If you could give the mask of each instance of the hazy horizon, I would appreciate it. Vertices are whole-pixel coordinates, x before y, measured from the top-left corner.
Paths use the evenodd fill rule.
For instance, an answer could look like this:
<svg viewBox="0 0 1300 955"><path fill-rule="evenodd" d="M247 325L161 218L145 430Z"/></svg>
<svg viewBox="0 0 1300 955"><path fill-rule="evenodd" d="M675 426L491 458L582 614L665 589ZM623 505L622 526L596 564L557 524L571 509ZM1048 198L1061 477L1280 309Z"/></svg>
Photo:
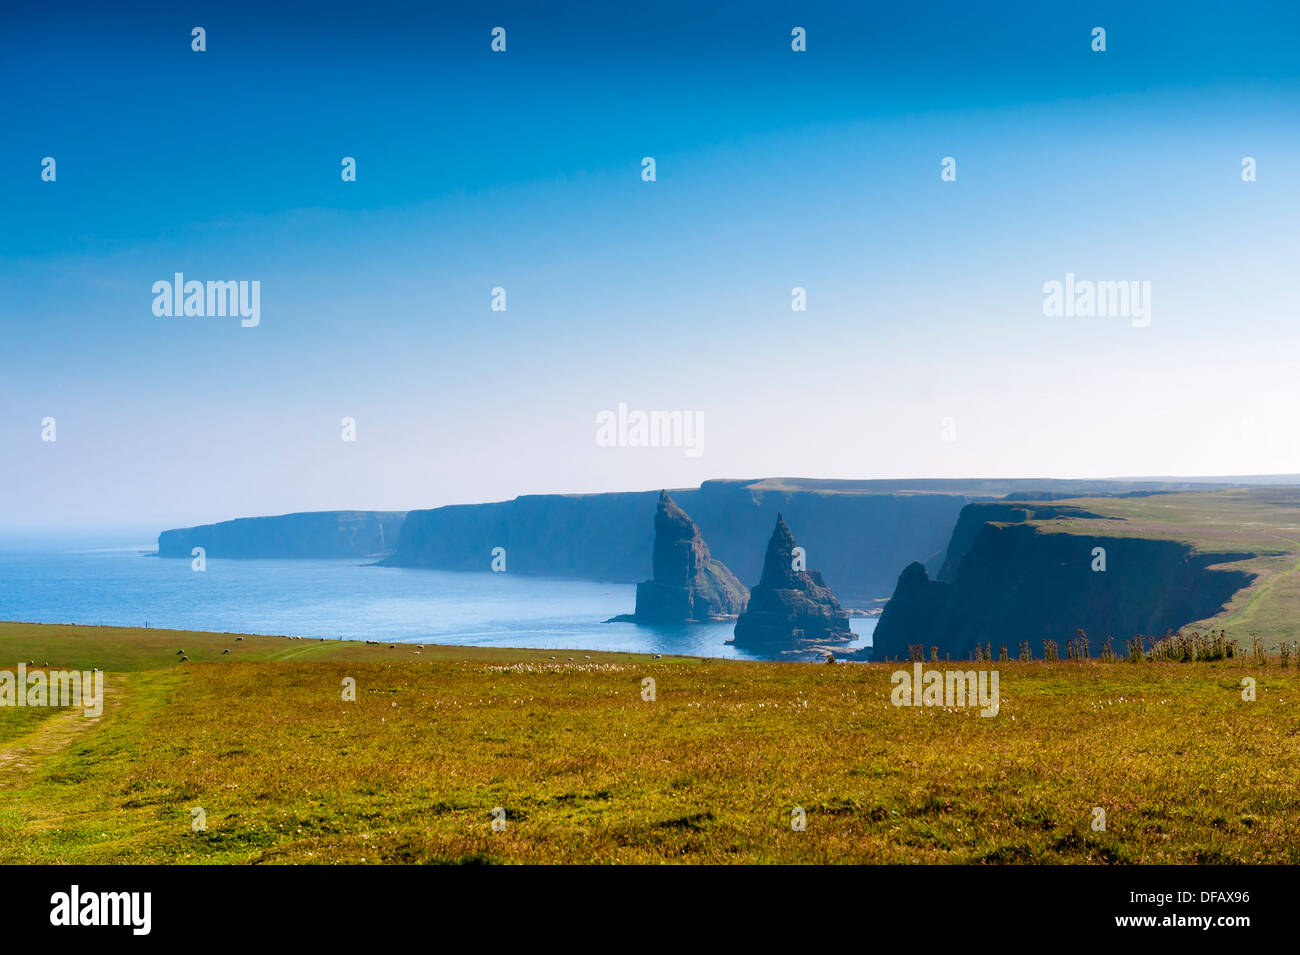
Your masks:
<svg viewBox="0 0 1300 955"><path fill-rule="evenodd" d="M24 524L0 525L0 546L49 544L63 546L74 544L81 546L100 545L154 547L157 535L166 530L219 523L244 518L274 517L297 513L362 511L379 512L406 512L447 506L491 503L534 494L551 494L573 496L607 493L651 493L661 490L677 490L698 485L681 486L632 487L601 491L572 490L566 491L526 491L512 497L478 501L446 501L402 507L380 508L342 506L259 513L235 514L164 526L125 524L50 525L46 524ZM1080 478L1010 477L1003 475L971 476L960 478L809 478L793 475L772 475L751 480L906 481L922 482L942 480L982 482L987 481L1043 481L1074 480L1128 482L1236 483L1259 486L1300 484L1300 473L1292 474L1227 475L1145 475ZM704 480L750 480L734 478L709 478Z"/></svg>

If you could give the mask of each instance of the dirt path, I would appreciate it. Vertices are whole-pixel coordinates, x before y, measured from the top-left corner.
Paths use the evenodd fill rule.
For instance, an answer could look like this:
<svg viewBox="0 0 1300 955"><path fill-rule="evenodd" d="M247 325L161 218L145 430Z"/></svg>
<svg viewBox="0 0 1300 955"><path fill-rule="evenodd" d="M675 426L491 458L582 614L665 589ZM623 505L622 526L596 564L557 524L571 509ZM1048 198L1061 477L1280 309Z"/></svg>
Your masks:
<svg viewBox="0 0 1300 955"><path fill-rule="evenodd" d="M115 688L110 687L110 680L105 678L103 710L100 716L86 716L82 707L69 707L50 716L28 733L0 746L0 789L15 789L33 771L52 756L67 747L78 737L98 724L109 709L117 704Z"/></svg>

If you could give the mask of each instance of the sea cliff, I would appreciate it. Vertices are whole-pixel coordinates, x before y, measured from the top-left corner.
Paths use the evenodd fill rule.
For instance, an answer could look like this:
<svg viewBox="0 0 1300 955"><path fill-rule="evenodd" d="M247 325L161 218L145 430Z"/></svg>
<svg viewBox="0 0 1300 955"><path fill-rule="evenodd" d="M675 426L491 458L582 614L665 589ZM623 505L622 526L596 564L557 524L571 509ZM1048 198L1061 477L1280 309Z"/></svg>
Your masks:
<svg viewBox="0 0 1300 955"><path fill-rule="evenodd" d="M691 516L713 554L742 580L756 580L761 574L764 549L778 512L800 529L800 543L842 599L864 605L891 592L898 568L913 560L938 564L959 511L972 497L959 493L767 486L767 482L707 481L699 489L673 489L670 496ZM580 495L531 495L493 504L457 505L409 512L396 552L386 562L392 565L466 571L488 570L494 547L506 548L510 573L627 582L644 581L652 572L653 522L659 491Z"/></svg>
<svg viewBox="0 0 1300 955"><path fill-rule="evenodd" d="M1004 644L1013 658L1024 641L1035 658L1044 656L1043 640L1056 640L1061 650L1078 629L1085 632L1095 653L1109 634L1118 652L1138 633L1150 639L1218 613L1237 591L1251 583L1254 574L1232 569L1210 569L1213 564L1251 559L1252 554L1202 553L1181 541L1050 532L1027 523L985 523L980 527L951 580L932 580L920 563L905 567L874 632L873 660L907 659L910 646L933 647L957 660L969 657L977 644L990 644L995 657ZM1105 549L1105 571L1094 570L1098 545Z"/></svg>
<svg viewBox="0 0 1300 955"><path fill-rule="evenodd" d="M379 557L391 553L397 542L406 512L324 511L239 519L213 524L164 531L158 538L158 556L190 558L194 547L204 547L207 557L226 558L306 558Z"/></svg>

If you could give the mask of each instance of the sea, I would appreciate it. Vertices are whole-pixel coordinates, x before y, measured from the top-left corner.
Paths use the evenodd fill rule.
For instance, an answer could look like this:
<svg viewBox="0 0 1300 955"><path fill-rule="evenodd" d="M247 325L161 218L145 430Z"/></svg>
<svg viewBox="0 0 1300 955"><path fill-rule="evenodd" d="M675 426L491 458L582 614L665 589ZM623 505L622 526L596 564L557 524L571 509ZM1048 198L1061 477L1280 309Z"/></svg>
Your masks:
<svg viewBox="0 0 1300 955"><path fill-rule="evenodd" d="M158 558L154 546L10 546L0 547L0 620L140 627L397 642L675 654L744 659L764 658L729 645L734 622L663 626L603 622L635 608L635 585L532 577L500 573L463 573L374 566L374 562L354 559L239 560L208 558L205 571L193 571L190 559ZM850 626L859 639L844 648L852 651L870 645L876 617L853 617Z"/></svg>

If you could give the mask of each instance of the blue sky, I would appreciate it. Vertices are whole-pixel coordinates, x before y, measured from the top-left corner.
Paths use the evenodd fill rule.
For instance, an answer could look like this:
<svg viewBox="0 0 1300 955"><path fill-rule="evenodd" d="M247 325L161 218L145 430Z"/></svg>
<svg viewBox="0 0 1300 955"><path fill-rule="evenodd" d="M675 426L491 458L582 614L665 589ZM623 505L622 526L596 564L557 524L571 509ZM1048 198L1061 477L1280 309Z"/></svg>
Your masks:
<svg viewBox="0 0 1300 955"><path fill-rule="evenodd" d="M410 508L555 491L624 490L695 484L712 476L922 477L1300 472L1296 275L1300 155L1300 13L1295 5L1109 4L722 4L707 12L674 3L604 9L532 2L455 9L433 4L163 4L84 9L33 4L0 12L0 119L0 528L165 527L254 514L337 507ZM153 315L151 285L180 271L192 279L261 281L262 323ZM1065 277L1152 282L1152 322L1042 315L1042 284ZM701 411L704 450L596 446L594 416L623 402L641 409ZM507 52L489 51L491 27L507 28ZM808 52L790 51L791 27L807 28ZM340 181L341 157L357 158L358 181ZM208 51L190 51L191 27L206 27ZM957 158L957 182L940 182L942 157ZM807 288L807 312L791 312L791 287ZM341 417L357 419L358 441L340 441ZM508 311L490 311L492 287L507 289ZM641 157L656 157L657 181L641 181ZM1256 157L1258 181L1241 181L1242 157ZM1107 29L1107 52L1090 50L1092 27ZM40 181L42 157L57 159L57 181ZM44 417L57 419L57 442L40 441ZM956 441L941 441L942 419L955 418Z"/></svg>

